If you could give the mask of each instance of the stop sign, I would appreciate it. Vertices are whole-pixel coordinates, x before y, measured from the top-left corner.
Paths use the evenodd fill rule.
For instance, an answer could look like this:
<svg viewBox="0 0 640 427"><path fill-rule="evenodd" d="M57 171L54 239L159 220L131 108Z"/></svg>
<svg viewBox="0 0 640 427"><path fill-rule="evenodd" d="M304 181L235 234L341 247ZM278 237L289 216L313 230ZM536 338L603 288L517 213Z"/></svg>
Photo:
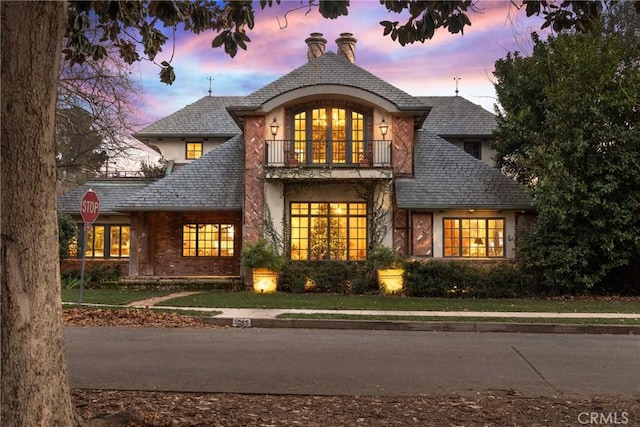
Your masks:
<svg viewBox="0 0 640 427"><path fill-rule="evenodd" d="M81 203L81 207L80 212L83 220L86 224L90 224L94 222L97 218L99 214L99 207L100 203L99 199L97 195L93 190L89 189L82 198Z"/></svg>

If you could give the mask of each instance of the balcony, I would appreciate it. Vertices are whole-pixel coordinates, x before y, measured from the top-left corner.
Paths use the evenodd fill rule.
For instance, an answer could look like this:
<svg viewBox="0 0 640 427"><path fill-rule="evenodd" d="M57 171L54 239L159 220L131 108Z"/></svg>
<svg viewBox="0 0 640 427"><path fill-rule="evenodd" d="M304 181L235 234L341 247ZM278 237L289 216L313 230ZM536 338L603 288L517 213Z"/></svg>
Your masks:
<svg viewBox="0 0 640 427"><path fill-rule="evenodd" d="M328 141L323 141L266 140L266 179L305 179L320 178L343 179L389 179L392 175L391 141L385 140L355 141L338 140Z"/></svg>
<svg viewBox="0 0 640 427"><path fill-rule="evenodd" d="M308 141L280 140L266 140L266 164L270 167L337 167L346 168L372 167L391 168L391 141L382 140L364 141Z"/></svg>

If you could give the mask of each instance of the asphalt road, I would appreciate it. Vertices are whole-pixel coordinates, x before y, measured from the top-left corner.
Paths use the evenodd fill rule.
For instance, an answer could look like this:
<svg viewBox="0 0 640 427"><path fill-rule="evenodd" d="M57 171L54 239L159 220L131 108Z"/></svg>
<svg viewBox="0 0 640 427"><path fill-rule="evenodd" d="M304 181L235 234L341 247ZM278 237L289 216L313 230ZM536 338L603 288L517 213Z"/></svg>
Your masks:
<svg viewBox="0 0 640 427"><path fill-rule="evenodd" d="M75 388L281 394L337 395L430 395L453 392L461 393L492 390L512 390L525 396L557 396L561 394L578 394L584 396L628 394L640 396L640 337L620 335L577 335L396 331L233 328L196 329L136 328L88 328L66 327L65 338L70 383Z"/></svg>

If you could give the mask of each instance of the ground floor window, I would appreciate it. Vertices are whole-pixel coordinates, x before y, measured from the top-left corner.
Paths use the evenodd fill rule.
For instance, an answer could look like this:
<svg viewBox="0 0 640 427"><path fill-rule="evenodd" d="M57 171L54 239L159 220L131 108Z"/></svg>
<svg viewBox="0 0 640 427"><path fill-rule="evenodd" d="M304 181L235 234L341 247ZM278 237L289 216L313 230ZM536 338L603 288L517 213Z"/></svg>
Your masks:
<svg viewBox="0 0 640 427"><path fill-rule="evenodd" d="M291 206L290 216L291 220L291 237L290 244L292 260L366 260L367 228L367 203L315 202L308 203L293 202Z"/></svg>
<svg viewBox="0 0 640 427"><path fill-rule="evenodd" d="M86 243L85 254L87 258L124 258L129 257L130 251L130 225L94 224L89 231L84 231L84 224L79 224L79 238L70 242L70 256L79 256L82 252L78 249L79 241L81 245L83 233L88 233Z"/></svg>
<svg viewBox="0 0 640 427"><path fill-rule="evenodd" d="M505 257L504 248L505 220L500 218L445 218L443 223L444 235L444 257Z"/></svg>
<svg viewBox="0 0 640 427"><path fill-rule="evenodd" d="M183 224L183 256L194 257L230 257L234 255L234 225L228 224Z"/></svg>

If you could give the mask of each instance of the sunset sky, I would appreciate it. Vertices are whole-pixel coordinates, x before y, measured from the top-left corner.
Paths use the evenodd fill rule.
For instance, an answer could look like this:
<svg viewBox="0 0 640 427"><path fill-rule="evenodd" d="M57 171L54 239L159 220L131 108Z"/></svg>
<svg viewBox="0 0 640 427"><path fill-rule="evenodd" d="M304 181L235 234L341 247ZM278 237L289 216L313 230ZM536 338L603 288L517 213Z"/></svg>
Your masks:
<svg viewBox="0 0 640 427"><path fill-rule="evenodd" d="M301 6L301 1L289 0L271 9L257 10L255 27L248 34L251 39L247 51L240 50L234 59L228 57L221 48L213 49L210 44L216 34L210 32L197 35L177 33L172 63L176 73L176 80L171 87L159 82L157 65L143 61L136 71L144 93L135 105L140 114L141 128L207 95L209 88L209 77L213 77L212 90L214 95L247 95L307 62L305 39L313 32L320 32L327 40L326 51L336 51L335 41L343 31L352 33L356 39L356 64L412 95L454 96L456 87L455 77L459 77L459 95L494 112L495 97L493 71L495 61L506 56L509 51L531 52L530 32L540 32L541 18L526 18L524 11L519 11L508 1L478 1L479 12L469 14L473 26L465 28L465 35L453 35L440 29L432 40L402 47L388 37L383 37L383 29L379 22L385 20L404 22L404 18L389 12L377 1L351 0L349 15L333 20L323 19L316 8L286 12ZM169 42L155 61L169 60L173 47Z"/></svg>

